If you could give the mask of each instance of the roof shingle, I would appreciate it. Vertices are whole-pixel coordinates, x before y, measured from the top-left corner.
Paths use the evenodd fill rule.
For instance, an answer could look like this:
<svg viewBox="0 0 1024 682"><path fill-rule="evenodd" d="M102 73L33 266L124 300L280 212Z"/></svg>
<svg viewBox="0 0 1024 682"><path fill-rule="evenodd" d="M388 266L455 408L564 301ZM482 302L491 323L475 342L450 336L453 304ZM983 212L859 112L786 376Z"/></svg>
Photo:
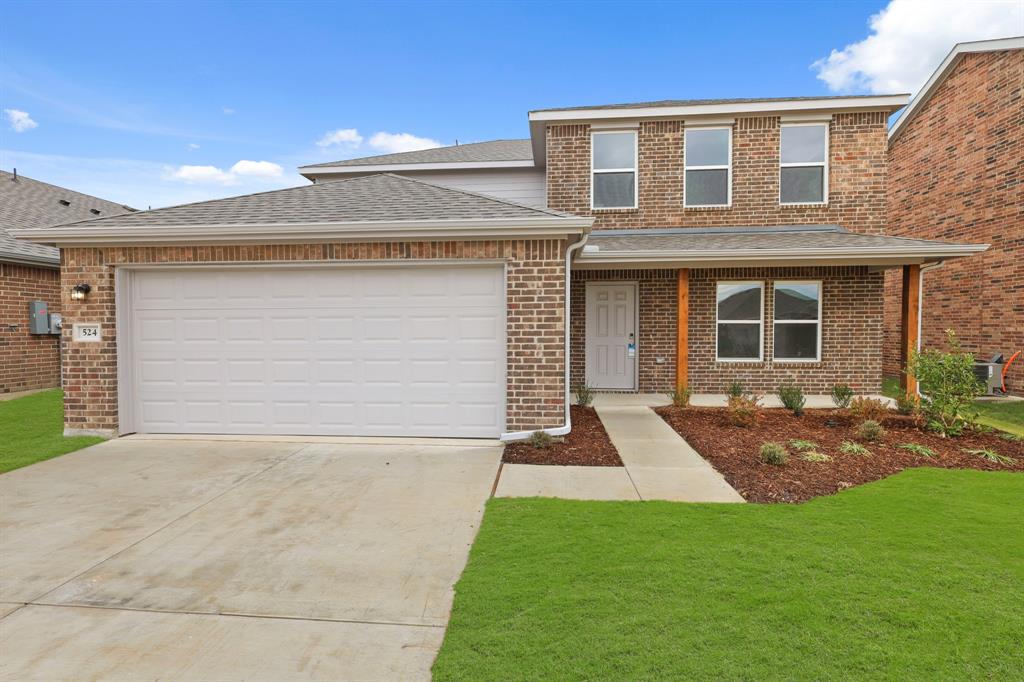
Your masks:
<svg viewBox="0 0 1024 682"><path fill-rule="evenodd" d="M354 166L375 166L389 164L454 163L508 161L531 161L533 157L530 139L512 139L463 144L413 151L388 154L307 165L301 168L345 167Z"/></svg>

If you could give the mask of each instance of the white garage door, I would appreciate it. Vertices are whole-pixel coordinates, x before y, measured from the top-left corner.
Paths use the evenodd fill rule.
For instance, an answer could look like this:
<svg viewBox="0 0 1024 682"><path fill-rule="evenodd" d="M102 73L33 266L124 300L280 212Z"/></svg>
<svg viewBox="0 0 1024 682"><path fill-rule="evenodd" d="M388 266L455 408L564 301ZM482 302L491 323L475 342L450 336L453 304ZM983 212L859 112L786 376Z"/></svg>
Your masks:
<svg viewBox="0 0 1024 682"><path fill-rule="evenodd" d="M493 437L503 432L505 393L505 314L503 270L500 266L468 266L342 267L141 270L130 274L130 381L132 389L127 420L137 432L162 433L284 434Z"/></svg>

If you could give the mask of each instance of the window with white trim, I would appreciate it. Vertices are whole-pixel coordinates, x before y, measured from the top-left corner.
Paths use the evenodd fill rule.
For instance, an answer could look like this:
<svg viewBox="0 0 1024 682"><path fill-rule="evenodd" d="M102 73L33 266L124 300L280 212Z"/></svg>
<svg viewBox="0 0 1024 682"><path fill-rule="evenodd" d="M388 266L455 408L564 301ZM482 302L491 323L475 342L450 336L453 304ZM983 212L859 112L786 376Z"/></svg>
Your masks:
<svg viewBox="0 0 1024 682"><path fill-rule="evenodd" d="M717 283L716 300L716 359L720 361L760 361L763 357L763 282L747 281L745 282L721 282Z"/></svg>
<svg viewBox="0 0 1024 682"><path fill-rule="evenodd" d="M775 281L774 288L774 359L778 361L809 362L820 361L821 331L821 296L822 286L820 281Z"/></svg>
<svg viewBox="0 0 1024 682"><path fill-rule="evenodd" d="M731 146L732 130L730 126L722 128L689 128L684 131L684 207L724 207L731 205Z"/></svg>
<svg viewBox="0 0 1024 682"><path fill-rule="evenodd" d="M828 187L828 125L823 123L813 124L790 124L781 126L780 143L780 204L814 204L827 203Z"/></svg>
<svg viewBox="0 0 1024 682"><path fill-rule="evenodd" d="M599 209L622 208L636 208L637 184L637 133L634 131L592 132L592 208Z"/></svg>

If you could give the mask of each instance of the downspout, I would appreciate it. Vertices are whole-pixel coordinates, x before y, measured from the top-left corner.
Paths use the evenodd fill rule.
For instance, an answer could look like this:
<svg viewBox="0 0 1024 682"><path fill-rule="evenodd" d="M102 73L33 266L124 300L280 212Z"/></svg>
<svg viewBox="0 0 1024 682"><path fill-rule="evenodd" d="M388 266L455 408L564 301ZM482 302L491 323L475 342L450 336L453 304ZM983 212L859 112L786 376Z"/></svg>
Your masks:
<svg viewBox="0 0 1024 682"><path fill-rule="evenodd" d="M571 432L571 414L570 410L571 402L570 377L570 328L571 290L571 261L575 252L579 250L586 244L590 234L589 227L582 235L581 239L567 248L565 256L565 312L564 319L565 323L564 338L564 425L541 430L552 436L563 436ZM522 440L530 437L535 431L504 432L500 437L500 441L509 441Z"/></svg>
<svg viewBox="0 0 1024 682"><path fill-rule="evenodd" d="M924 310L923 302L924 285L924 276L926 272L940 268L945 262L941 260L921 265L918 286L918 325L916 343L916 351L920 353L922 346L923 312ZM916 391L919 398L923 395L920 388L920 383L916 382Z"/></svg>

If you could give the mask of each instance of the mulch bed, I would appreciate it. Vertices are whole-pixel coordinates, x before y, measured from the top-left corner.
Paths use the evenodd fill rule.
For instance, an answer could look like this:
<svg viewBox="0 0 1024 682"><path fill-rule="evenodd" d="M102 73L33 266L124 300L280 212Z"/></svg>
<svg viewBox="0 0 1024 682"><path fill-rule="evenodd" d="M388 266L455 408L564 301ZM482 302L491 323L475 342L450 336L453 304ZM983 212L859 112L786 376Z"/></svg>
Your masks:
<svg viewBox="0 0 1024 682"><path fill-rule="evenodd" d="M844 440L859 442L855 434L856 421L841 410L807 410L801 418L784 409L763 409L754 427L736 427L727 422L725 408L688 408L662 407L654 410L723 475L747 501L766 503L796 503L886 477L907 468L926 466L946 468L998 471L1024 471L1024 443L1004 440L994 433L966 432L961 437L945 438L919 428L912 418L893 414L881 421L887 433L878 443L860 442L873 453L869 457L842 453L838 448ZM760 445L767 441L776 441L790 452L788 463L779 467L760 461ZM801 459L799 451L789 445L790 439L802 439L818 444L817 451L832 456L832 462L808 462ZM965 452L964 449L988 449L1017 460L1012 464L999 464ZM907 443L923 445L935 451L936 457L929 458L895 446Z"/></svg>
<svg viewBox="0 0 1024 682"><path fill-rule="evenodd" d="M504 449L503 462L521 464L596 466L623 466L622 462L594 408L573 405L571 408L572 430L565 438L557 439L547 448L540 449L532 447L528 441L520 441L507 444Z"/></svg>

